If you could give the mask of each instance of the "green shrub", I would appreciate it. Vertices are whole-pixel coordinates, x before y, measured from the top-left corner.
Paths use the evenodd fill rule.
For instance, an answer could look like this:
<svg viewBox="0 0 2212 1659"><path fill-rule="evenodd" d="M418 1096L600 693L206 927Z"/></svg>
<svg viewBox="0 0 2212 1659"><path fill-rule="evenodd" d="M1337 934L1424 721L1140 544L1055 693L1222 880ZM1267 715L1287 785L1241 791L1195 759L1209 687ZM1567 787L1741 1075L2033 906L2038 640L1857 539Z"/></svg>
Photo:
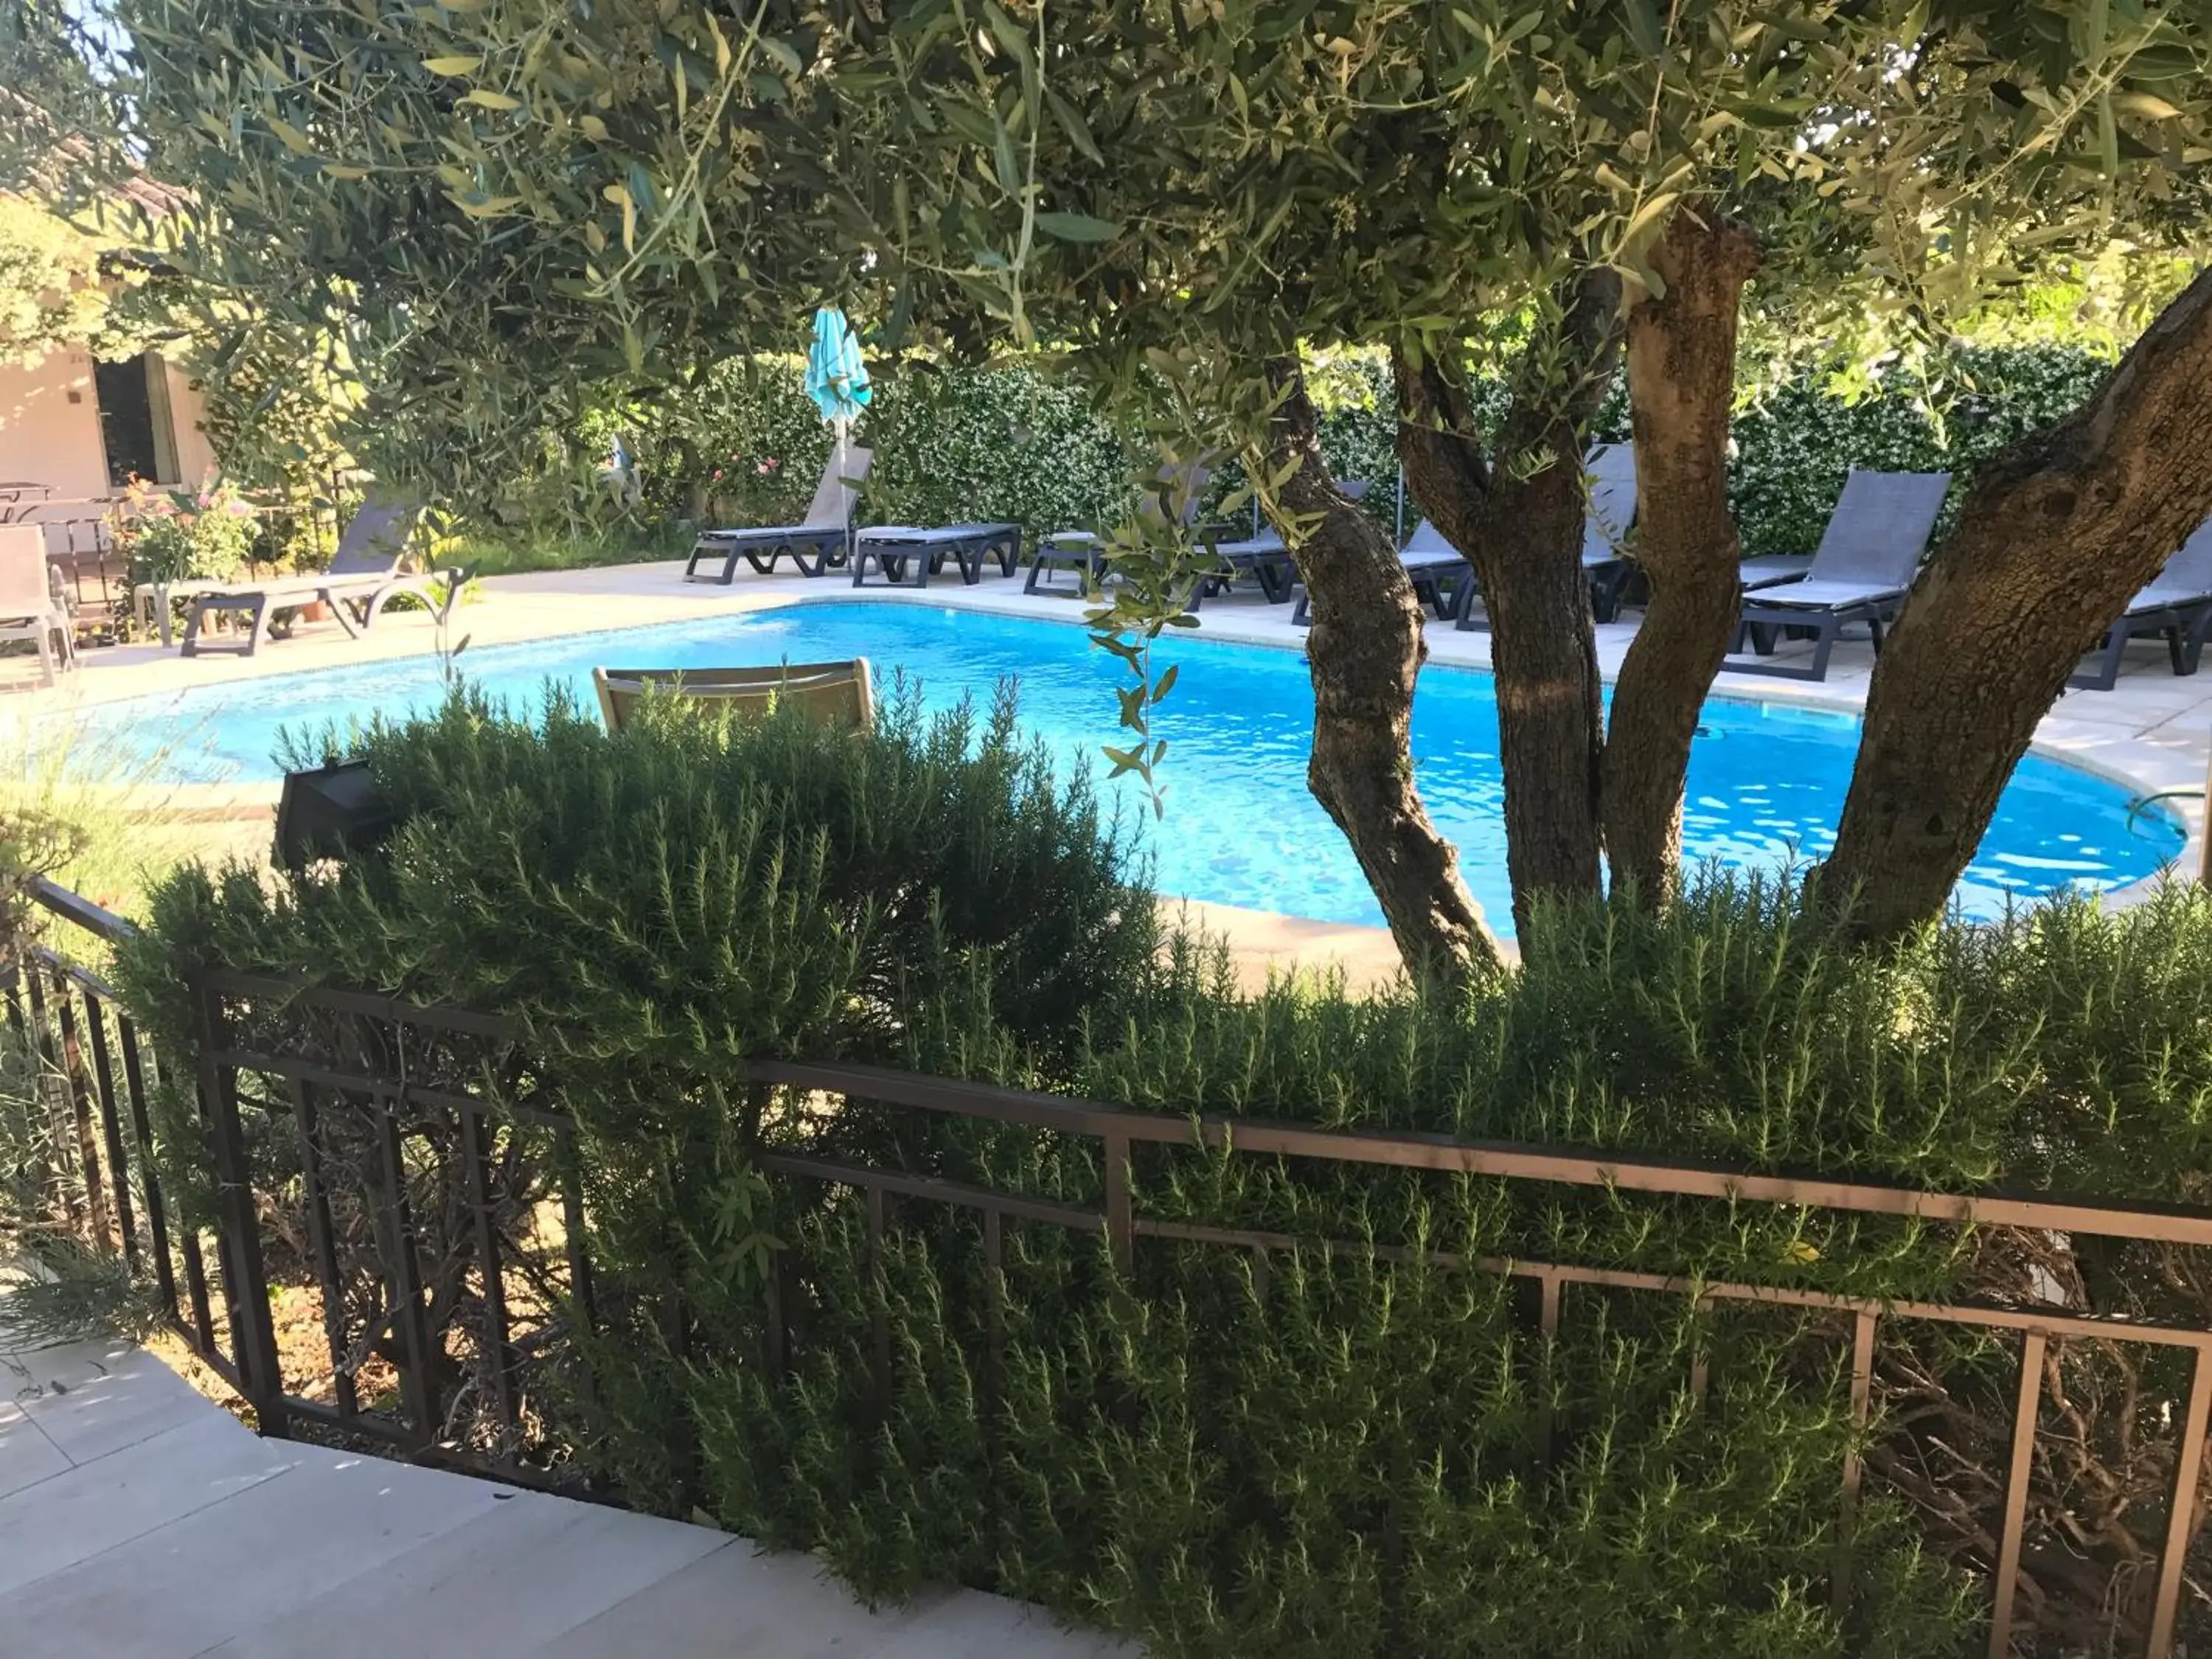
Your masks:
<svg viewBox="0 0 2212 1659"><path fill-rule="evenodd" d="M1980 1561L1977 1514L2008 1444L2014 1348L1907 1320L1887 1324L1872 1466L1877 1501L1860 1516L1852 1616L1830 1613L1847 1321L1730 1307L1693 1319L1682 1299L1573 1289L1553 1350L1496 1280L1362 1255L1276 1249L1263 1279L1244 1253L1145 1239L1124 1281L1085 1236L1009 1222L1006 1279L986 1285L975 1218L937 1206L901 1205L890 1245L872 1250L857 1194L785 1192L773 1228L790 1241L794 1359L779 1381L760 1304L701 1258L682 1269L697 1328L688 1361L656 1373L686 1410L657 1418L653 1445L700 1435L700 1484L675 1489L742 1531L816 1550L872 1596L957 1577L1094 1619L1165 1654L1952 1654L1975 1614L1955 1564ZM1369 1000L1288 983L1240 998L1195 967L1122 1027L1097 1026L1071 1071L1035 1061L994 1077L1158 1109L1620 1149L1965 1190L2005 1188L2203 1204L2212 1174L2212 900L2185 889L2118 917L2063 901L1996 928L1943 927L1885 958L1841 950L1797 915L1790 893L1712 884L1664 920L1578 907L1543 916L1520 973L1457 1003L1414 985ZM2036 1300L2196 1328L2211 1315L2196 1252L1790 1210L1143 1147L1133 1182L1146 1218L1298 1238L1907 1297ZM2136 1577L2163 1524L2163 1480L2142 1439L2169 1443L2188 1368L2159 1352L2075 1343L2060 1361L2080 1431L2048 1443L2029 1504L2029 1531L2071 1559L2042 1584L2044 1632L2065 1650L2142 1626ZM768 1131L808 1152L1096 1207L1103 1180L1089 1141L927 1118L854 1101L836 1118L791 1114ZM2087 1524L2075 1493L2124 1487L2136 1495ZM1715 1379L1702 1403L1689 1393L1693 1346ZM994 1376L988 1327L994 1301L1006 1348ZM1534 1454L1541 1410L1557 1437L1548 1468Z"/></svg>
<svg viewBox="0 0 2212 1659"><path fill-rule="evenodd" d="M110 520L116 541L127 557L131 585L194 579L222 581L235 580L243 571L256 539L257 523L250 507L228 483L210 483L197 489L164 490L134 479L128 495Z"/></svg>
<svg viewBox="0 0 2212 1659"><path fill-rule="evenodd" d="M1158 935L1121 844L1083 791L1056 789L1001 710L981 732L896 701L879 736L855 740L787 719L732 729L662 708L614 738L556 700L538 729L462 696L434 721L371 732L363 748L410 821L387 852L301 881L176 879L123 972L157 1034L183 1042L177 970L198 958L515 1013L528 1030L536 1078L574 1114L600 1318L573 1331L556 1425L579 1463L644 1504L812 1551L872 1598L955 1579L1020 1595L1143 1640L1156 1656L1952 1655L1973 1621L1993 1472L2004 1467L2017 1348L1899 1317L1885 1320L1869 1438L1850 1425L1846 1315L1574 1285L1555 1341L1540 1337L1526 1287L1449 1265L1439 1254L1902 1298L2029 1300L2201 1328L2212 1316L2198 1254L2155 1246L1140 1143L1131 1183L1146 1220L1298 1241L1253 1252L1148 1236L1124 1273L1093 1234L1008 1219L1002 1277L985 1274L981 1218L958 1205L893 1198L879 1242L854 1188L763 1172L763 1150L1097 1209L1105 1179L1093 1139L745 1083L738 1055L867 1060L1153 1109L1578 1146L1961 1190L2024 1189L2203 1205L2212 1152L2212 898L2185 888L2117 916L2061 901L1988 929L1944 926L1881 957L1841 948L1782 889L1706 881L1663 918L1573 906L1536 917L1519 971L1452 994L1411 983L1366 999L1314 981L1238 993L1217 953ZM2057 1651L2139 1631L2165 1504L2158 1458L2189 1385L2185 1359L2078 1342L2055 1348L2069 1415L2039 1449L2027 1512L2040 1629ZM1836 1496L1854 1443L1870 1477L1848 1541ZM1846 1540L1856 1562L1849 1613L1835 1613L1826 1579Z"/></svg>
<svg viewBox="0 0 2212 1659"><path fill-rule="evenodd" d="M1956 346L1936 357L1922 386L1875 380L1869 396L1808 371L1774 385L1762 363L1747 359L1742 378L1759 392L1735 419L1730 497L1746 553L1808 553L1815 547L1850 467L1951 471L1958 475L1953 512L1972 467L2005 443L2069 414L2100 382L2111 360L2091 349L2037 344L2009 347ZM870 522L940 522L1003 518L1022 522L1030 536L1105 521L1127 507L1129 470L1144 446L1109 427L1070 378L1026 363L971 370L915 362L884 370L860 436L876 447L875 477L862 512ZM736 523L790 521L805 510L831 438L800 389L804 367L795 360L732 361L657 401L597 416L587 447L603 447L617 428L629 431L647 482L649 511ZM1382 523L1395 523L1395 423L1388 362L1379 352L1329 353L1310 372L1326 453L1340 477L1370 480L1369 511ZM1478 422L1492 435L1504 410L1507 386L1494 374L1472 388ZM1625 388L1617 383L1595 422L1599 441L1625 441L1630 435ZM1242 481L1231 466L1218 478L1215 498ZM1404 523L1409 531L1421 513L1409 497Z"/></svg>
<svg viewBox="0 0 2212 1659"><path fill-rule="evenodd" d="M1005 520L1021 523L1030 537L1100 522L1128 505L1131 446L1097 414L1079 384L1026 365L947 370L918 360L878 370L873 400L855 435L876 454L861 512L864 521L937 523ZM729 524L793 522L804 514L831 447L831 434L803 391L804 364L795 359L726 361L653 408L600 416L608 439L619 426L629 434L651 510Z"/></svg>
<svg viewBox="0 0 2212 1659"><path fill-rule="evenodd" d="M1936 366L1935 384L1917 397L1899 387L1852 401L1830 391L1817 380L1799 380L1767 393L1733 423L1736 453L1730 470L1731 503L1747 554L1809 553L1815 548L1850 468L1953 471L1954 489L1937 533L1947 533L1973 468L2006 444L2071 414L2110 371L2110 360L2087 350L2051 345L2003 349L1958 347ZM1932 398L1942 418L1933 418L1923 400Z"/></svg>
<svg viewBox="0 0 2212 1659"><path fill-rule="evenodd" d="M836 733L796 715L732 725L673 699L653 700L617 736L556 692L534 721L459 690L434 718L299 740L287 763L313 765L338 749L362 755L405 824L379 854L296 877L188 866L153 894L148 933L118 963L158 1038L181 1050L191 1043L179 964L225 961L514 1014L524 1022L611 1144L684 1131L727 1105L743 1056L770 1051L893 1060L933 1020L955 1045L978 1029L1046 1044L1073 1040L1073 1012L1103 1006L1146 979L1158 927L1133 848L1084 781L1057 783L1043 750L1018 735L1011 691L980 718L970 708L926 717L912 687L897 687L872 735Z"/></svg>

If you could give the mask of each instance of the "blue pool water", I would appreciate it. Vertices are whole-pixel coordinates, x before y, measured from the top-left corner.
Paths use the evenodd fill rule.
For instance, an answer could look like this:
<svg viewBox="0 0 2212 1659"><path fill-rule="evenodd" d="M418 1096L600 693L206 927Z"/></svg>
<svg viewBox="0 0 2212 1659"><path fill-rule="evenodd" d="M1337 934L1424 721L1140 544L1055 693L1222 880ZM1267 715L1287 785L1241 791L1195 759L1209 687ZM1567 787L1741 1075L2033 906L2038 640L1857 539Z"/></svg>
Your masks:
<svg viewBox="0 0 2212 1659"><path fill-rule="evenodd" d="M1303 659L1289 651L1179 637L1161 648L1182 670L1157 725L1169 742L1167 817L1149 831L1162 892L1339 922L1377 924L1382 919L1344 841L1305 789L1312 698ZM468 651L462 669L495 696L534 703L549 678L568 683L588 702L593 665L683 666L869 657L884 680L896 668L919 677L928 703L946 704L1011 675L1020 681L1024 718L1073 764L1097 764L1099 744L1114 740L1115 665L1075 626L908 605L826 604ZM1688 859L1768 869L1820 856L1829 847L1848 785L1859 728L1850 715L1718 698L1709 702L1690 769L1684 839ZM441 690L436 660L421 658L234 682L100 707L88 716L102 734L157 758L161 771L186 782L274 778L277 732L430 705ZM1969 915L1996 916L2009 896L2045 892L2070 883L2107 890L2151 874L2179 853L2183 834L2172 816L2155 808L2130 821L2124 787L2033 755L2021 765L1958 896ZM1467 881L1496 926L1510 926L1492 681L1485 672L1431 665L1422 676L1413 730L1419 782L1431 814L1461 849Z"/></svg>

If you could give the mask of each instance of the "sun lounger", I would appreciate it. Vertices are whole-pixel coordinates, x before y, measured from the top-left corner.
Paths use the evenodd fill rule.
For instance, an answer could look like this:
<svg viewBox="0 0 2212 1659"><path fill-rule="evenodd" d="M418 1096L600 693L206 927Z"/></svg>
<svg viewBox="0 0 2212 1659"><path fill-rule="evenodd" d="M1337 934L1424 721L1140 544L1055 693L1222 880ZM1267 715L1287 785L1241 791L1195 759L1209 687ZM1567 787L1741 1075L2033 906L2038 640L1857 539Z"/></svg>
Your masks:
<svg viewBox="0 0 2212 1659"><path fill-rule="evenodd" d="M1590 479L1590 501L1586 515L1582 563L1590 588L1594 620L1606 623L1616 619L1622 592L1636 568L1625 550L1638 512L1638 481L1632 444L1603 445L1592 451L1587 464Z"/></svg>
<svg viewBox="0 0 2212 1659"><path fill-rule="evenodd" d="M849 553L852 520L857 503L859 485L866 479L872 460L872 451L848 445L830 453L805 520L800 525L704 531L698 534L685 571L686 579L731 585L741 557L763 574L773 574L778 558L788 556L803 574L811 577L843 562ZM702 566L711 566L720 560L720 570L702 574Z"/></svg>
<svg viewBox="0 0 2212 1659"><path fill-rule="evenodd" d="M1740 569L1745 590L1765 592L1784 584L1813 578L1909 587L1948 489L1950 473L1881 472L1852 469L1825 529L1820 545L1812 556L1771 556L1745 559Z"/></svg>
<svg viewBox="0 0 2212 1659"><path fill-rule="evenodd" d="M1255 576L1267 603L1279 603L1289 597L1295 584L1295 562L1280 534L1266 529L1255 536L1215 543L1211 550L1218 562L1218 568L1198 581L1188 599L1188 609L1199 610L1205 599L1225 592L1240 575Z"/></svg>
<svg viewBox="0 0 2212 1659"><path fill-rule="evenodd" d="M76 666L73 623L63 605L56 598L46 550L44 527L35 522L0 526L0 640L32 641L36 647L43 684L53 684L58 664L63 670Z"/></svg>
<svg viewBox="0 0 2212 1659"><path fill-rule="evenodd" d="M2090 659L2093 665L2069 677L2069 684L2078 689L2110 690L2116 684L2128 643L2137 637L2163 636L2175 676L2196 673L2208 633L2212 633L2212 520L2207 520L2169 559L2156 577L2136 595Z"/></svg>
<svg viewBox="0 0 2212 1659"><path fill-rule="evenodd" d="M1024 585L1025 594L1050 589L1047 572L1063 568L1079 571L1085 588L1103 579L1106 573L1103 538L1091 531L1070 531L1049 533L1038 540ZM1163 510L1163 495L1170 501L1179 501L1182 521L1186 527L1195 523L1212 469L1206 465L1190 463L1160 469L1155 477L1166 489L1146 489L1138 510L1147 517L1158 517Z"/></svg>
<svg viewBox="0 0 2212 1659"><path fill-rule="evenodd" d="M1744 601L1733 653L1721 664L1723 670L1814 681L1824 680L1832 649L1844 628L1866 623L1878 653L1885 629L1904 601L1948 493L1950 474L1862 471L1855 469L1850 475L1821 541L1802 578L1759 586ZM1813 654L1806 662L1768 662L1784 633L1813 641ZM1756 655L1747 659L1741 654L1747 638Z"/></svg>
<svg viewBox="0 0 2212 1659"><path fill-rule="evenodd" d="M794 705L823 721L866 732L873 727L874 702L869 659L863 658L844 661L752 667L681 669L593 669L593 683L607 729L618 732L639 703L648 696L678 696L761 715L775 706Z"/></svg>
<svg viewBox="0 0 2212 1659"><path fill-rule="evenodd" d="M855 533L852 563L854 586L864 586L872 567L890 583L922 587L941 569L947 556L954 559L965 585L976 585L988 562L996 562L1002 575L1012 576L1019 561L1022 533L1018 523L969 523L933 528L893 526L864 527Z"/></svg>
<svg viewBox="0 0 2212 1659"><path fill-rule="evenodd" d="M436 619L443 621L458 595L459 576L454 572L409 574L400 568L422 513L418 505L373 496L364 501L349 522L331 563L323 573L230 583L197 582L154 585L154 603L162 607L181 597L191 599L191 609L181 644L181 654L189 657L219 649L251 656L293 612L319 602L326 605L350 638L368 631L386 605L403 594L418 597ZM215 616L236 614L241 625L227 639L209 635L207 625Z"/></svg>
<svg viewBox="0 0 2212 1659"><path fill-rule="evenodd" d="M1228 590L1240 576L1250 575L1258 580L1264 599L1270 604L1282 603L1299 594L1295 559L1281 536L1273 529L1259 527L1255 507L1255 533L1249 537L1214 542L1212 550L1220 562L1217 570L1197 583L1188 604L1194 611L1206 600ZM1339 480L1336 489L1349 501L1363 500L1370 485L1365 479Z"/></svg>
<svg viewBox="0 0 2212 1659"><path fill-rule="evenodd" d="M1449 543L1430 520L1421 520L1400 551L1400 559L1420 599L1443 621L1456 618L1474 585L1471 563ZM1303 584L1296 589L1292 623L1296 627L1310 625L1310 599Z"/></svg>
<svg viewBox="0 0 2212 1659"><path fill-rule="evenodd" d="M1636 569L1625 548L1637 513L1637 484L1632 446L1625 443L1597 446L1586 460L1589 496L1581 559L1589 591L1594 620L1603 623L1615 620L1623 589ZM1455 619L1460 629L1487 629L1487 618L1474 608L1480 592L1471 580L1462 586Z"/></svg>

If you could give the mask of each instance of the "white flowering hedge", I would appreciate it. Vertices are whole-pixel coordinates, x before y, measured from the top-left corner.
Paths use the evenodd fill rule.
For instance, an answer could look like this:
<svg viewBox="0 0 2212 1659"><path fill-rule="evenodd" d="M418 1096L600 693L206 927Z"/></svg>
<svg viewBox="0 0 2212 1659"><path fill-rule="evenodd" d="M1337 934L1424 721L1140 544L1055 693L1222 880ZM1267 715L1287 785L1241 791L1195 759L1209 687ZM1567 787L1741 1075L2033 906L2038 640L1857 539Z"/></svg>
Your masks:
<svg viewBox="0 0 2212 1659"><path fill-rule="evenodd" d="M876 453L862 516L871 523L1016 520L1032 536L1112 520L1128 507L1132 471L1151 466L1146 441L1106 422L1075 377L1026 363L963 369L912 362L881 371L857 437ZM1973 465L2007 441L2062 417L2089 394L2110 363L2087 349L2036 346L1960 348L1936 360L1926 384L1850 397L1818 375L1783 380L1738 413L1730 492L1747 554L1810 552L1851 467L1954 471L1954 500ZM594 425L624 431L645 484L647 510L665 516L732 524L789 522L805 510L831 439L801 387L803 365L796 358L726 362L690 386L604 416ZM1372 480L1370 509L1386 524L1393 519L1396 470L1388 366L1378 355L1340 354L1313 377L1328 453L1340 476ZM1617 391L1599 416L1601 439L1627 438L1626 404ZM1503 387L1486 387L1476 405L1493 414L1504 405ZM1216 478L1216 496L1237 483L1232 467Z"/></svg>

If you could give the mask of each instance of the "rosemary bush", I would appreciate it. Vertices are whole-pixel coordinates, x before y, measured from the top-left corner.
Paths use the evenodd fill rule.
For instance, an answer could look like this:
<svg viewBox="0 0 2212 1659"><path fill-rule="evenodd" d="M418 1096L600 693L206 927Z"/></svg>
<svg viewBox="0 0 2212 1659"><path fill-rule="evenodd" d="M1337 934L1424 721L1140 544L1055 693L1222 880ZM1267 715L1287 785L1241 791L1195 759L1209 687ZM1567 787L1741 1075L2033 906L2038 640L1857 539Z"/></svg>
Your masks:
<svg viewBox="0 0 2212 1659"><path fill-rule="evenodd" d="M1140 1146L1132 1182L1142 1217L1297 1240L1265 1254L1146 1237L1123 1273L1095 1235L1012 1219L994 1278L975 1212L900 1199L878 1245L857 1191L763 1172L763 1152L799 1152L1097 1208L1104 1176L1089 1139L745 1083L738 1055L866 1060L1147 1108L1614 1149L1967 1191L2003 1188L2203 1204L2212 1144L2212 900L2183 888L2119 915L2059 900L1995 927L1942 927L1879 957L1840 946L1784 887L1709 879L1661 918L1577 905L1536 917L1518 971L1453 994L1412 982L1367 998L1311 981L1240 993L1217 951L1160 933L1117 828L1018 738L1012 708L931 722L896 696L877 736L854 739L785 718L737 727L660 706L617 738L557 699L534 724L461 695L434 720L370 731L361 745L408 821L382 853L273 886L242 872L173 878L123 972L159 1036L184 1042L177 969L202 958L516 1015L541 1076L575 1117L601 1316L569 1331L557 1433L578 1462L643 1504L815 1552L872 1598L954 1579L1036 1600L1177 1656L1952 1655L1975 1626L2009 1425L2016 1347L1897 1317L1884 1322L1868 1435L1850 1422L1847 1316L1574 1285L1554 1340L1538 1328L1532 1287L1456 1263L1531 1261L1898 1298L1974 1297L2200 1325L2212 1318L2212 1280L2191 1250L1164 1146ZM2186 1368L2104 1344L2057 1343L2031 1490L2023 1613L2054 1656L2140 1641ZM1855 1444L1869 1482L1846 1538L1837 1491ZM1848 1542L1852 1593L1839 1608L1829 1577Z"/></svg>

